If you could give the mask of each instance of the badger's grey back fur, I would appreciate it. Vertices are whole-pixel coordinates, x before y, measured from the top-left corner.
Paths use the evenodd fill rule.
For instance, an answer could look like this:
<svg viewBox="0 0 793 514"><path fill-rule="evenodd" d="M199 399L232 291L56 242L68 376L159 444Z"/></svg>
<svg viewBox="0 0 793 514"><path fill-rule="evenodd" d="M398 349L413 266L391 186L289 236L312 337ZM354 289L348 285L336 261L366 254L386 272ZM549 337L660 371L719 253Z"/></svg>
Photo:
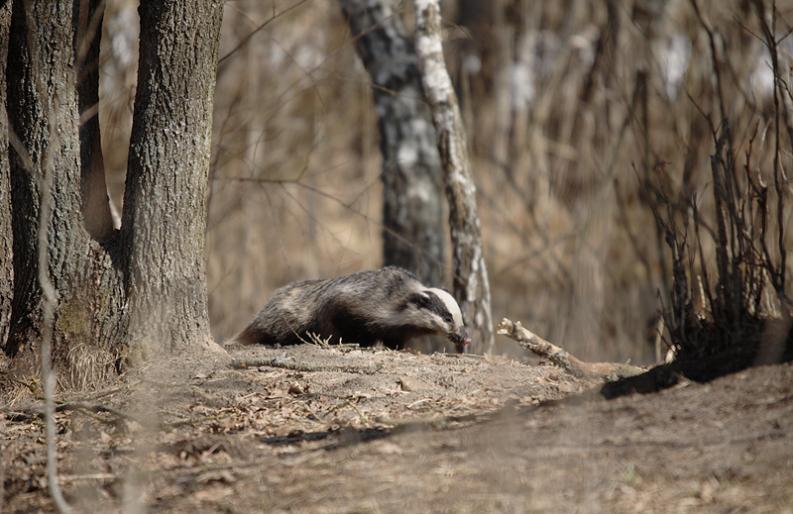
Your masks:
<svg viewBox="0 0 793 514"><path fill-rule="evenodd" d="M459 307L448 293L426 287L412 273L397 267L386 267L381 269L361 272L332 279L303 281L290 284L275 291L272 297L247 328L234 338L237 342L251 344L286 345L302 343L310 332L323 338L332 337L333 343L341 340L368 346L380 341L389 348L401 348L407 339L424 334L443 333L461 345L466 338Z"/></svg>

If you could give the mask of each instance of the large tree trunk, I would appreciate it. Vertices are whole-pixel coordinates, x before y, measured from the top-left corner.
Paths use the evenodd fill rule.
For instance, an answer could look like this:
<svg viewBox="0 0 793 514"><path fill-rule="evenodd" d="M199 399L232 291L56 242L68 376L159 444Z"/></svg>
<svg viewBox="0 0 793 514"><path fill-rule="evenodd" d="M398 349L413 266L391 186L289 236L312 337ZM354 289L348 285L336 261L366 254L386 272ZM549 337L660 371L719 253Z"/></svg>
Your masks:
<svg viewBox="0 0 793 514"><path fill-rule="evenodd" d="M41 341L44 305L38 265L42 261L56 293L47 305L54 308L53 357L61 378L78 385L95 382L115 372L133 341L145 341L167 350L204 349L210 346L204 266L204 233L212 105L222 5L221 0L179 1L144 1L141 7L141 59L122 233L108 229L109 210L95 113L98 75L95 70L100 35L101 1L15 0L12 9L8 63L7 100L12 149L10 161L11 202L0 198L0 209L11 206L14 286L9 337L2 350L13 359L14 371L24 373L36 365L35 347ZM0 301L5 301L8 275L4 259L0 261ZM8 170L0 155L0 197L8 193ZM0 210L0 244L8 242L7 216ZM46 247L38 246L40 229L46 231ZM0 2L0 30L8 7ZM81 108L88 123L80 124ZM3 251L0 260L12 253Z"/></svg>
<svg viewBox="0 0 793 514"><path fill-rule="evenodd" d="M460 305L465 321L471 332L474 351L491 351L493 343L493 335L489 281L484 259L476 201L476 191L471 172L467 148L467 141L456 96L445 65L442 46L440 9L437 0L414 0L416 9L416 46L422 80L438 137L438 146L444 169L444 178L449 209L454 269L454 294Z"/></svg>
<svg viewBox="0 0 793 514"><path fill-rule="evenodd" d="M140 7L141 29L140 65L131 139L122 225L123 245L129 264L128 286L130 321L133 340L187 349L197 342L210 343L205 266L205 228L213 101L223 1L143 0Z"/></svg>
<svg viewBox="0 0 793 514"><path fill-rule="evenodd" d="M11 0L0 0L0 369L4 368L2 364L11 315L11 306L13 290L12 235L10 180L10 173L8 157L8 125L5 107L6 101L6 90L3 86L6 82L6 69L5 65L7 57L11 17Z"/></svg>
<svg viewBox="0 0 793 514"><path fill-rule="evenodd" d="M47 231L47 270L57 293L57 303L54 314L54 358L81 375L72 377L79 382L103 374L116 365L117 356L111 344L118 330L123 306L119 273L112 266L109 254L86 231L82 214L79 128L71 2L29 1L16 0L13 7L8 69L15 72L8 76L8 117L13 137L19 138L11 157L14 278L14 294L10 335L6 349L11 356L41 338L43 300L38 280L39 258L38 238L40 209L43 201L49 202L52 214L41 229ZM51 181L49 197L41 198L41 186L48 175ZM80 366L80 362L88 358L95 366Z"/></svg>
<svg viewBox="0 0 793 514"><path fill-rule="evenodd" d="M383 163L382 178L384 189L383 224L384 264L402 266L416 273L423 282L436 285L444 282L444 230L442 200L442 172L436 144L435 133L428 110L423 100L423 92L413 43L407 36L398 12L393 9L392 0L340 0L342 9L356 43L356 49L373 83L373 93L377 112Z"/></svg>

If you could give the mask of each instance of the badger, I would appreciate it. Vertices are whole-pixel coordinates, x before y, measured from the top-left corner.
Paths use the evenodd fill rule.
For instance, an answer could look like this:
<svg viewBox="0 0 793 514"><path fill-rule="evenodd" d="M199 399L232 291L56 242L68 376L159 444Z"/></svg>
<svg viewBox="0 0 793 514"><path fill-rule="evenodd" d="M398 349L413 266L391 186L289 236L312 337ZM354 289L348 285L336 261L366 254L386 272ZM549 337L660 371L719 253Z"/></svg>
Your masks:
<svg viewBox="0 0 793 514"><path fill-rule="evenodd" d="M421 335L439 334L448 337L460 352L470 343L459 305L446 290L424 286L413 273L399 267L389 266L380 269L359 272L331 279L309 280L292 283L277 290L251 323L230 341L243 344L292 345L305 342L308 334L315 334L323 339L331 338L333 342L344 341L371 347L378 342L392 349L402 349L407 341Z"/></svg>

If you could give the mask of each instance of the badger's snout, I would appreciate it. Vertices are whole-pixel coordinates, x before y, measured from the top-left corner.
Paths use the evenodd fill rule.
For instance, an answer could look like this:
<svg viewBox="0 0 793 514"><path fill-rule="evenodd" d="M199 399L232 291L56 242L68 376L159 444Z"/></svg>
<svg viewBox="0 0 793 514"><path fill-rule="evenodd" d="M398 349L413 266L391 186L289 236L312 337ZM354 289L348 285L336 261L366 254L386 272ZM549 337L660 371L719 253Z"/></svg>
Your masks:
<svg viewBox="0 0 793 514"><path fill-rule="evenodd" d="M459 353L463 353L464 349L471 343L471 339L466 329L463 327L457 331L448 333L449 340L455 344L456 349Z"/></svg>

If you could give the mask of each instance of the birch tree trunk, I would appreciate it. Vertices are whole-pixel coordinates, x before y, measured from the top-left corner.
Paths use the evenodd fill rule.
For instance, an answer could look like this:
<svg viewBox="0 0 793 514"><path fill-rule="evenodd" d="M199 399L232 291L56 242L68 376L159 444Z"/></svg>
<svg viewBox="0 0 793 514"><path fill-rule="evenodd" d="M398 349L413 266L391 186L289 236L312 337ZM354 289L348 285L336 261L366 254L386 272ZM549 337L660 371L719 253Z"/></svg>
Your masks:
<svg viewBox="0 0 793 514"><path fill-rule="evenodd" d="M398 12L393 7L393 0L340 0L343 12L355 41L357 52L371 79L378 120L382 158L383 206L383 244L384 264L400 266L414 272L426 284L441 285L444 281L445 245L442 196L442 170L430 114L423 100L423 92L413 43L407 35Z"/></svg>
<svg viewBox="0 0 793 514"><path fill-rule="evenodd" d="M476 201L476 191L471 172L466 143L466 137L456 96L445 64L442 45L440 8L437 0L414 0L416 12L416 47L423 86L431 112L438 139L438 147L443 165L446 194L449 205L450 224L453 252L454 280L454 294L460 305L466 322L471 332L473 343L473 351L492 351L493 335L489 281L484 259Z"/></svg>

